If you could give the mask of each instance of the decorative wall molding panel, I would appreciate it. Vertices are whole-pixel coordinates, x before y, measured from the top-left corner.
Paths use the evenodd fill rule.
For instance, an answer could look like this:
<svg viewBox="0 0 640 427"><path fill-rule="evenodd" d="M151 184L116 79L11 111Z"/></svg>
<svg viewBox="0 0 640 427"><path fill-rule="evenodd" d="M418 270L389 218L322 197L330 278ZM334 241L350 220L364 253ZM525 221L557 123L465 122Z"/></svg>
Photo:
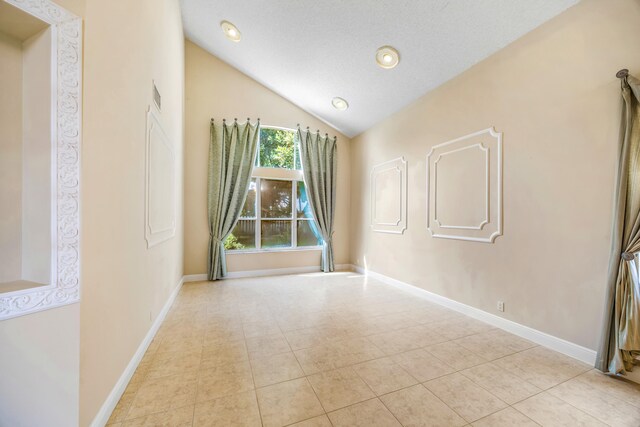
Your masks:
<svg viewBox="0 0 640 427"><path fill-rule="evenodd" d="M176 228L176 193L175 156L173 146L164 131L156 109L150 106L147 113L146 138L146 193L145 198L146 208L145 235L148 248L158 244L174 237Z"/></svg>
<svg viewBox="0 0 640 427"><path fill-rule="evenodd" d="M492 127L433 147L427 156L427 227L433 237L466 240L492 243L496 237L502 234L502 133L495 132Z"/></svg>
<svg viewBox="0 0 640 427"><path fill-rule="evenodd" d="M374 231L388 233L402 234L407 227L407 163L403 157L402 157L380 164L374 167L371 173L371 226Z"/></svg>
<svg viewBox="0 0 640 427"><path fill-rule="evenodd" d="M79 210L81 101L82 45L82 20L50 0L0 0L12 5L49 24L52 36L52 86L51 90L52 150L52 195L52 257L51 280L49 285L0 294L0 320L78 302L80 286L80 254L79 245L80 237Z"/></svg>

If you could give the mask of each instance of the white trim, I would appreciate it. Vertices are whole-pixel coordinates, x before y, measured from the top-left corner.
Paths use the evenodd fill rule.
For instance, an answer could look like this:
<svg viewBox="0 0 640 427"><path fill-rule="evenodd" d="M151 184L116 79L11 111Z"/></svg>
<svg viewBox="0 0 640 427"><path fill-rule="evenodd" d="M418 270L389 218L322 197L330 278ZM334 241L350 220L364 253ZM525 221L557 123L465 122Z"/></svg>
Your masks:
<svg viewBox="0 0 640 427"><path fill-rule="evenodd" d="M493 243L497 237L502 235L503 220L502 215L502 132L497 132L491 127L432 147L426 157L426 196L427 228L433 237L437 238L454 239L489 243ZM442 225L437 216L437 163L441 157L473 147L477 147L485 153L485 210L485 218L481 220L479 226L459 225L454 224ZM477 138L486 134L493 138L486 147L482 142L474 142ZM492 173L495 173L495 180L491 180ZM471 140L467 146L463 145L467 140Z"/></svg>
<svg viewBox="0 0 640 427"><path fill-rule="evenodd" d="M372 169L370 175L370 185L371 189L370 200L370 226L374 232L378 232L396 234L403 234L407 227L407 212L408 208L407 195L408 182L407 175L407 162L403 155L401 157L375 165ZM376 184L378 175L391 170L400 175L398 193L400 197L399 202L399 217L394 222L378 222L377 217Z"/></svg>
<svg viewBox="0 0 640 427"><path fill-rule="evenodd" d="M13 5L50 25L52 42L51 53L52 74L51 79L51 108L52 190L51 236L52 240L51 263L51 279L48 285L0 294L0 320L14 317L78 302L80 297L80 162L82 95L82 20L50 0L3 0L8 4Z"/></svg>
<svg viewBox="0 0 640 427"><path fill-rule="evenodd" d="M321 271L320 266L306 266L302 267L279 268L275 269L249 270L230 272L222 279L232 279L254 277L260 277L281 275L300 274L319 272ZM202 281L207 281L207 274L193 274L184 276L184 283ZM335 271L353 271L354 267L350 264L335 264Z"/></svg>
<svg viewBox="0 0 640 427"><path fill-rule="evenodd" d="M90 425L92 427L101 427L105 426L114 409L124 392L144 355L164 320L175 300L187 276L181 278L164 305L144 338L125 369Z"/></svg>
<svg viewBox="0 0 640 427"><path fill-rule="evenodd" d="M148 249L174 237L176 228L176 210L175 205L176 187L175 164L175 156L171 141L164 131L159 113L150 104L146 113L145 169L145 237ZM163 171L163 174L171 175L171 188L161 188L164 193L170 192L170 207L171 213L170 224L161 229L154 229L151 218L151 204L152 188L154 182L152 174L151 153L153 148L152 143L153 141L152 136L155 131L160 139L160 147L164 147L169 154L171 166L170 171Z"/></svg>
<svg viewBox="0 0 640 427"><path fill-rule="evenodd" d="M303 180L303 175L302 170L284 168L264 167L254 166L252 173L252 178L262 178L271 180L292 181L294 180L301 181Z"/></svg>
<svg viewBox="0 0 640 427"><path fill-rule="evenodd" d="M336 264L336 271L353 271L372 278L418 297L425 299L485 322L541 345L592 365L595 363L596 352L578 345L517 323L494 315L425 290L409 284L352 264ZM104 427L125 390L136 369L174 302L183 284L188 282L207 281L207 274L184 275L171 294L121 376L107 398L96 416L90 425L92 427ZM254 277L291 274L300 274L321 271L319 266L287 268L233 272L226 278Z"/></svg>
<svg viewBox="0 0 640 427"><path fill-rule="evenodd" d="M487 312L428 291L423 289L358 266L352 266L355 271L421 298L425 299L512 333L540 345L574 358L593 366L596 359L596 351L548 334Z"/></svg>
<svg viewBox="0 0 640 427"><path fill-rule="evenodd" d="M201 274L197 274L185 275L183 278L183 282L186 283L192 282L207 281L207 275L208 274L205 273Z"/></svg>
<svg viewBox="0 0 640 427"><path fill-rule="evenodd" d="M323 248L323 246L298 246L294 247L278 247L258 249L243 249L225 250L225 254L229 256L239 255L246 254L260 254L278 252L292 252L315 251L321 251ZM298 221L302 220L309 221L314 220L310 218L298 218ZM255 219L246 219L249 220L255 221ZM264 221L272 220L273 219L268 219ZM284 219L290 221L290 219Z"/></svg>
<svg viewBox="0 0 640 427"><path fill-rule="evenodd" d="M490 217L489 209L490 203L490 191L489 186L490 176L489 149L487 148L481 142L479 143L464 147L440 154L434 162L434 220L440 228L465 229L474 230L481 230L485 225L489 223ZM485 159L485 201L484 218L478 226L468 225L443 225L438 218L437 195L437 176L438 178L437 170L438 162L445 156L449 156L452 154L466 150L472 149L477 147L484 153Z"/></svg>

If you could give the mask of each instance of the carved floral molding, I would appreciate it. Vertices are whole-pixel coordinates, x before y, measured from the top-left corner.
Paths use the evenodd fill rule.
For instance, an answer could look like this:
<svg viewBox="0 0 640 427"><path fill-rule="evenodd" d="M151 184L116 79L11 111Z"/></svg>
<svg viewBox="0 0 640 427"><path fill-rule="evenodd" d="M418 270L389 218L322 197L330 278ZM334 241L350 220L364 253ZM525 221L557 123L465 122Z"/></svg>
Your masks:
<svg viewBox="0 0 640 427"><path fill-rule="evenodd" d="M12 5L32 15L49 24L52 32L52 54L55 59L55 81L57 86L52 93L52 119L55 123L52 141L54 155L52 163L56 171L54 182L56 190L52 202L52 218L54 241L52 259L52 275L51 285L0 294L0 320L77 302L80 297L80 229L79 225L80 181L80 134L81 124L82 26L81 19L49 0L0 0Z"/></svg>

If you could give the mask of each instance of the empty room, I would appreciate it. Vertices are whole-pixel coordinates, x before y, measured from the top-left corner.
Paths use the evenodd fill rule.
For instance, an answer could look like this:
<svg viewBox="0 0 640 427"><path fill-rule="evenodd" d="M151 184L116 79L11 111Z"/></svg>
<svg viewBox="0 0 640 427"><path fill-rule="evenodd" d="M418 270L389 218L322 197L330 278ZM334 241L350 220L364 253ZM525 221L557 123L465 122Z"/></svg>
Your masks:
<svg viewBox="0 0 640 427"><path fill-rule="evenodd" d="M0 427L199 427L203 426L308 427L394 426L471 427L640 426L640 0L0 0Z"/></svg>

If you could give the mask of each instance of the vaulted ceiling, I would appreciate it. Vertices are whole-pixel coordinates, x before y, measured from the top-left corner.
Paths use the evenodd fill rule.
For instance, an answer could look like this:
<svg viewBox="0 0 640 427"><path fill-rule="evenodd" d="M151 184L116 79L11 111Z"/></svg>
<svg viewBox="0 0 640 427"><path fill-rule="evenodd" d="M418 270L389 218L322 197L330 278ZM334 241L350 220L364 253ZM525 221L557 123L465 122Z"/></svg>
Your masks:
<svg viewBox="0 0 640 427"><path fill-rule="evenodd" d="M509 44L579 1L575 0L181 0L185 32L187 38L348 136L355 136L391 114ZM395 69L383 69L375 63L376 49L389 44L400 52L400 63ZM237 43L227 40L219 26L222 20L233 22L241 32L243 38ZM336 96L346 99L350 105L346 111L337 111L330 102Z"/></svg>

